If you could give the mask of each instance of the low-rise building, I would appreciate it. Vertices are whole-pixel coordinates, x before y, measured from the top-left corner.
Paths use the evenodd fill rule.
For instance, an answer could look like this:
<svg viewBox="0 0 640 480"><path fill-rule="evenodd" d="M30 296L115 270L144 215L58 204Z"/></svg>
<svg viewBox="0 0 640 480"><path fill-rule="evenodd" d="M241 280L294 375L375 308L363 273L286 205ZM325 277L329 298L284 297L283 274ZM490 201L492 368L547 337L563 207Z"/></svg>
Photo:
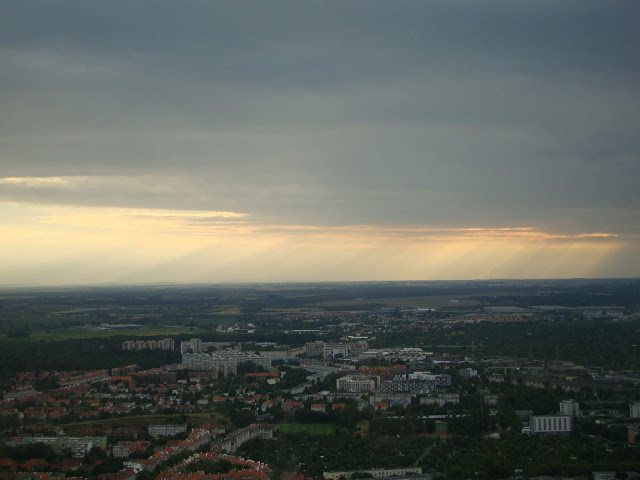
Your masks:
<svg viewBox="0 0 640 480"><path fill-rule="evenodd" d="M406 393L376 393L369 396L369 403L372 407L380 403L387 403L391 406L398 404L403 405L410 405L413 395Z"/></svg>
<svg viewBox="0 0 640 480"><path fill-rule="evenodd" d="M422 467L409 467L407 468L372 469L366 469L347 471L327 472L323 472L323 476L325 480L338 480L342 478L349 480L353 474L357 472L370 474L374 478L382 478L399 476L410 475L422 475Z"/></svg>
<svg viewBox="0 0 640 480"><path fill-rule="evenodd" d="M484 403L489 406L498 406L499 400L499 396L495 394L486 394L482 396Z"/></svg>
<svg viewBox="0 0 640 480"><path fill-rule="evenodd" d="M113 456L117 458L127 458L131 453L147 449L150 445L150 442L134 441L121 441L112 447Z"/></svg>
<svg viewBox="0 0 640 480"><path fill-rule="evenodd" d="M465 368L458 370L458 373L461 378L465 378L467 379L475 377L479 376L478 375L478 371L474 369L468 368Z"/></svg>
<svg viewBox="0 0 640 480"><path fill-rule="evenodd" d="M568 434L572 431L573 423L573 417L565 415L557 415L535 416L535 415L530 418L530 423L531 433L540 434L558 435L563 434Z"/></svg>
<svg viewBox="0 0 640 480"><path fill-rule="evenodd" d="M450 394L442 394L420 398L420 404L431 405L436 405L443 406L447 404L455 405L460 403L460 398L459 394Z"/></svg>
<svg viewBox="0 0 640 480"><path fill-rule="evenodd" d="M150 436L154 437L172 436L187 432L187 425L183 424L156 424L154 425L149 425L148 430Z"/></svg>
<svg viewBox="0 0 640 480"><path fill-rule="evenodd" d="M380 384L380 376L375 376L347 375L336 380L336 387L338 390L342 390L350 392L363 392L376 390Z"/></svg>
<svg viewBox="0 0 640 480"><path fill-rule="evenodd" d="M303 408L304 404L301 402L292 401L288 401L283 403L282 404L282 410L287 413L292 413Z"/></svg>
<svg viewBox="0 0 640 480"><path fill-rule="evenodd" d="M424 372L417 372L407 375L396 375L393 380L381 382L380 389L383 392L407 392L413 394L429 394L439 389L444 389L451 386L451 376L446 374L436 375Z"/></svg>
<svg viewBox="0 0 640 480"><path fill-rule="evenodd" d="M8 445L15 446L27 444L42 443L49 446L58 453L62 453L66 450L70 450L74 458L83 458L94 446L102 449L106 448L107 442L106 437L76 437L56 436L52 437L38 436L25 436L18 440L8 442Z"/></svg>

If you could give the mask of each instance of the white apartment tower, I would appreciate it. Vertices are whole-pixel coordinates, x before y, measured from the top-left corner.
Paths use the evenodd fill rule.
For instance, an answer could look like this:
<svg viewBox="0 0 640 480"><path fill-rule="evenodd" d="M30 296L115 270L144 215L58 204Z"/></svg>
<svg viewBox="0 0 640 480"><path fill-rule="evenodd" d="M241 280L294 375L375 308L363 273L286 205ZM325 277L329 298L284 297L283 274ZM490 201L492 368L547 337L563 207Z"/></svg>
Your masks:
<svg viewBox="0 0 640 480"><path fill-rule="evenodd" d="M193 338L192 340L186 341L181 342L180 346L181 354L190 353L201 354L203 350L202 341L200 338Z"/></svg>

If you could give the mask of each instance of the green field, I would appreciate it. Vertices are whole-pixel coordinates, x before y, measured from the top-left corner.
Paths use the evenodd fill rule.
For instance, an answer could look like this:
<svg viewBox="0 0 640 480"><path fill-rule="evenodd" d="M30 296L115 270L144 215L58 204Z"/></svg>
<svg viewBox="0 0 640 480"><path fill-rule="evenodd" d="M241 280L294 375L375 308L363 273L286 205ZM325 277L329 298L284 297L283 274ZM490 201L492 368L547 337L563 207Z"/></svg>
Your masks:
<svg viewBox="0 0 640 480"><path fill-rule="evenodd" d="M480 302L474 299L474 295L436 295L432 296L400 297L366 297L343 300L332 300L316 302L310 302L310 305L318 307L342 307L346 308L354 306L371 305L382 305L390 307L460 307L478 306Z"/></svg>
<svg viewBox="0 0 640 480"><path fill-rule="evenodd" d="M153 424L172 423L176 423L178 415L140 415L134 416L88 421L77 422L60 425L64 428L70 428L82 426L92 426L106 428L117 426L137 427L139 428L146 427ZM195 426L199 426L214 423L228 425L232 424L224 415L218 414L186 414L187 422Z"/></svg>
<svg viewBox="0 0 640 480"><path fill-rule="evenodd" d="M313 423L309 424L295 423L287 423L285 424L278 424L277 429L284 433L304 433L322 435L333 434L336 430L336 424L332 423Z"/></svg>
<svg viewBox="0 0 640 480"><path fill-rule="evenodd" d="M120 336L129 339L136 339L140 337L153 336L165 336L169 337L182 334L199 335L210 333L212 330L208 330L184 326L179 328L155 327L139 329L123 330L114 329L110 330L85 329L77 328L61 328L55 331L31 331L29 337L9 338L1 334L0 339L4 341L37 341L41 340L54 341L73 339L98 338Z"/></svg>
<svg viewBox="0 0 640 480"><path fill-rule="evenodd" d="M360 420L357 424L356 433L363 436L367 435L369 428L370 421L368 420Z"/></svg>

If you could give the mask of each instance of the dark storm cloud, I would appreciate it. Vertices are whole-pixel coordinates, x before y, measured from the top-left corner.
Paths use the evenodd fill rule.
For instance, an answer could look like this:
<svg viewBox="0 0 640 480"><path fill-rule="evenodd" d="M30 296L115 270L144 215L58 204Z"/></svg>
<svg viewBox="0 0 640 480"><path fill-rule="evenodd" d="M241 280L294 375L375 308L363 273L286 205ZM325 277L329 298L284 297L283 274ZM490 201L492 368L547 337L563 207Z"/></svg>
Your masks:
<svg viewBox="0 0 640 480"><path fill-rule="evenodd" d="M0 199L14 201L230 210L306 223L383 223L504 225L534 224L557 229L634 231L640 204L635 184L640 176L638 125L640 121L640 62L637 58L639 3L604 1L528 2L498 1L394 2L85 2L6 2L0 6L0 93L0 173L6 176L104 176L101 186L77 182L62 186L0 185ZM113 181L112 176L148 176L128 182Z"/></svg>

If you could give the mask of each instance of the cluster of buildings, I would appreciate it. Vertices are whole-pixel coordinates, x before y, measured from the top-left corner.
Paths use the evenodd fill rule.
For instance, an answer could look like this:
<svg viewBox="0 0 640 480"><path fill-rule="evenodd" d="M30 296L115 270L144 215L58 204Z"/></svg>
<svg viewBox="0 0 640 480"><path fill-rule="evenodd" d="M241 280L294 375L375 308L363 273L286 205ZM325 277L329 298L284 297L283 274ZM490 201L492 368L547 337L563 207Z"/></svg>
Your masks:
<svg viewBox="0 0 640 480"><path fill-rule="evenodd" d="M350 355L366 351L368 347L368 342L366 337L354 338L349 342L344 342L332 343L320 341L310 342L306 343L304 347L304 354L308 357L319 357L331 359L331 358L346 357Z"/></svg>
<svg viewBox="0 0 640 480"><path fill-rule="evenodd" d="M429 372L414 372L395 376L392 380L381 382L380 389L385 392L405 392L413 394L428 394L433 392L451 387L452 381L451 375L445 374L433 374Z"/></svg>
<svg viewBox="0 0 640 480"><path fill-rule="evenodd" d="M228 376L237 374L238 369L238 365L244 362L248 362L258 366L265 370L270 370L272 366L273 357L262 355L237 349L224 348L228 344L214 344L221 349L211 353L205 352L205 346L211 347L215 345L211 343L205 343L199 338L193 338L180 343L180 350L182 357L180 368L195 371L206 371Z"/></svg>
<svg viewBox="0 0 640 480"><path fill-rule="evenodd" d="M194 428L188 435L186 439L177 441L167 442L163 448L153 453L147 458L135 459L131 459L125 463L125 470L131 469L134 473L138 473L144 470L152 471L157 467L166 463L177 456L187 453L193 453L202 448L210 444L218 435L221 430L217 427L203 427L199 428Z"/></svg>
<svg viewBox="0 0 640 480"><path fill-rule="evenodd" d="M160 340L127 340L122 343L122 350L128 351L151 350L169 350L173 351L175 348L175 343L173 338L165 338ZM200 354L203 352L203 341L199 338L193 338L189 340L180 342L180 350L181 354L189 353Z"/></svg>
<svg viewBox="0 0 640 480"><path fill-rule="evenodd" d="M558 414L552 415L534 415L532 411L520 412L521 417L529 424L522 429L523 433L555 435L566 435L570 434L574 427L575 419L580 418L580 408L579 403L572 399L561 400L559 404Z"/></svg>
<svg viewBox="0 0 640 480"><path fill-rule="evenodd" d="M38 422L64 423L103 418L120 415L159 414L168 412L183 413L211 412L212 403L229 400L228 396L216 395L204 395L205 384L218 375L213 371L193 371L189 380L178 378L179 370L167 367L141 370L135 365L112 370L119 375L111 375L106 371L68 372L41 372L20 374L21 382L0 401L0 415L15 418L18 423L27 424ZM246 377L250 380L246 386L237 388L235 399L253 406L259 397L255 395L256 386L262 381L275 383L279 380L277 372L269 372L267 376ZM65 386L42 392L34 390L32 381L43 376L56 378L65 382Z"/></svg>
<svg viewBox="0 0 640 480"><path fill-rule="evenodd" d="M394 367L362 367L357 371L361 374L346 375L336 380L337 395L350 396L360 396L368 393L368 404L378 410L384 410L397 405L407 408L417 396L421 396L420 404L431 404L443 406L447 404L456 404L460 403L459 393L445 393L452 385L451 375L445 374L434 374L427 372L397 373L402 371L401 366Z"/></svg>
<svg viewBox="0 0 640 480"><path fill-rule="evenodd" d="M45 393L33 389L37 374L15 385L0 404L0 413L19 416L27 422L84 420L121 414L190 413L212 412L223 402L242 403L241 407L255 414L258 422L268 422L271 415L313 412L313 418L322 418L317 413L331 415L331 411L357 404L360 409L372 406L377 412L396 406L408 407L412 402L449 408L461 403L460 393L481 374L487 378L503 379L521 375L541 372L541 367L533 362L474 362L474 368L457 368L470 359L461 355L439 356L415 346L370 351L365 325L347 318L343 325L351 333L334 342L322 341L307 342L299 353L307 357L302 367L314 374L304 384L280 390L257 385L273 385L280 380L280 373L273 368L275 355L234 349L222 344L211 345L196 337L180 343L181 364L143 371L134 366L98 371L53 373L62 387ZM272 473L266 465L232 456L242 444L253 438L271 439L274 435L271 427L259 424L236 430L225 436L222 430L208 426L188 433L186 424L151 424L142 440L129 439L110 444L107 449L114 457L127 459L127 467L116 480L126 480L131 472L150 471L179 454L192 453L189 457L156 478L164 480L268 480ZM574 400L562 400L556 415L536 415L527 411L525 433L548 435L566 435L572 431L577 418L581 417L580 405ZM100 435L29 434L13 440L18 445L40 442L50 445L58 451L71 450L76 459L83 458L93 447L105 448L105 437ZM243 467L230 473L205 475L188 473L187 466L224 459ZM174 339L159 340L130 340L121 344L124 350L174 350ZM233 390L213 391L211 387L220 376L236 375L241 363L250 363L261 368L231 381L225 379L218 384L233 385ZM375 478L393 475L421 475L420 469L385 469L381 470L358 470ZM333 392L320 392L318 388L304 391L333 372L340 372ZM404 361L392 366L357 368L357 360L369 358ZM157 438L177 436L147 458L128 458L134 453L146 452ZM563 375L576 375L574 366L550 364L544 374ZM482 406L498 407L498 396L487 393L480 396ZM390 319L370 328L403 328L401 322ZM325 479L348 478L355 472L324 472ZM640 401L629 404L629 417L640 418ZM371 360L370 365L392 365L394 361L376 362ZM207 444L212 449L206 453L194 453ZM459 390L450 389L457 373ZM272 353L282 356L282 352L275 352L275 345L268 345ZM426 314L415 314L421 323ZM309 480L293 476L289 480Z"/></svg>
<svg viewBox="0 0 640 480"><path fill-rule="evenodd" d="M370 392L379 391L389 393L429 394L436 391L446 389L450 387L452 383L451 376L447 374L432 374L428 372L412 372L414 373L401 374L397 375L391 380L381 381L379 376L371 375L348 375L337 379L336 384L337 390L351 392Z"/></svg>
<svg viewBox="0 0 640 480"><path fill-rule="evenodd" d="M269 480L272 476L273 472L269 466L261 462L257 462L243 458L217 452L214 446L214 451L205 453L200 453L192 455L187 458L173 467L162 472L156 480ZM199 467L204 470L208 464L221 461L225 462L233 466L229 472L221 473L211 473L205 474L200 471L192 472Z"/></svg>
<svg viewBox="0 0 640 480"><path fill-rule="evenodd" d="M251 439L258 438L267 440L273 438L273 430L269 425L255 424L250 425L250 426L236 430L215 442L214 449L228 453L235 453L240 446Z"/></svg>

